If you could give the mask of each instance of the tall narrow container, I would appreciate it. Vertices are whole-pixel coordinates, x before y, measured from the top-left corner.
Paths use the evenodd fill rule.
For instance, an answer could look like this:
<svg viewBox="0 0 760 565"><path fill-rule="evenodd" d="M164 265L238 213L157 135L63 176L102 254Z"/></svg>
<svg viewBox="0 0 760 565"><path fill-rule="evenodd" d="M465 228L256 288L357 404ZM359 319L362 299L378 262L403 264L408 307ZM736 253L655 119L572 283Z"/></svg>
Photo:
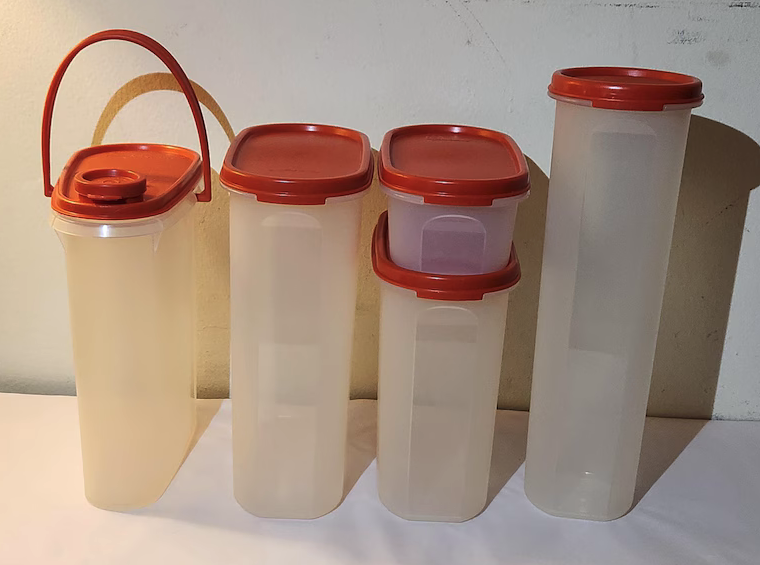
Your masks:
<svg viewBox="0 0 760 565"><path fill-rule="evenodd" d="M209 154L203 117L190 83L175 59L154 40L132 31L112 30L94 34L77 45L62 62L50 85L43 114L42 147L45 195L52 197L53 223L65 250L86 498L94 505L104 509L123 510L142 507L160 498L187 454L195 423L193 238L191 213L196 201L210 201L211 194ZM132 42L155 53L175 75L192 109L201 142L203 160L191 149L157 144L128 143L88 147L73 154L54 187L50 183L50 138L54 101L64 73L76 54L92 43L112 39ZM195 195L203 171L206 189Z"/></svg>
<svg viewBox="0 0 760 565"><path fill-rule="evenodd" d="M380 216L373 240L373 267L381 282L381 305L379 371L378 489L381 500L395 514L410 520L461 522L476 516L486 504L509 292L521 277L519 264L513 245L508 264L499 271L478 275L436 275L403 269L390 259L388 213Z"/></svg>
<svg viewBox="0 0 760 565"><path fill-rule="evenodd" d="M626 513L632 504L671 241L691 110L702 103L702 84L697 78L669 72L628 68L573 68L555 72L548 90L557 103L535 353L525 484L528 497L541 510L560 516L610 521Z"/></svg>
<svg viewBox="0 0 760 565"><path fill-rule="evenodd" d="M345 128L307 124L273 124L248 128L239 134L228 151L220 177L230 192L231 303L231 393L233 412L233 464L235 497L244 509L261 517L314 518L333 510L342 499L351 354L356 296L361 199L373 179L373 161L367 136Z"/></svg>

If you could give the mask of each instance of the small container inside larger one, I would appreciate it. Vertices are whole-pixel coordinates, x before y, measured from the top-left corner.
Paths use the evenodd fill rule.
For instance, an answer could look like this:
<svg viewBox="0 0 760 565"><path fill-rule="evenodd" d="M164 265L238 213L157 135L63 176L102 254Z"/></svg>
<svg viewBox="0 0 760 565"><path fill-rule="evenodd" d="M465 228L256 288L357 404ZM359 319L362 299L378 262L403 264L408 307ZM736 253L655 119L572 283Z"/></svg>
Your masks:
<svg viewBox="0 0 760 565"><path fill-rule="evenodd" d="M481 275L430 275L401 268L390 260L388 236L388 218L385 212L380 218L373 239L373 267L381 282L379 378L378 491L383 504L395 514L410 520L458 522L468 520L482 511L486 503L509 292L520 279L520 266L513 246L508 265L497 272Z"/></svg>
<svg viewBox="0 0 760 565"><path fill-rule="evenodd" d="M388 204L391 259L399 266L421 272L447 274L478 274L496 271L505 267L509 261L518 203L528 196L530 184L527 163L517 144L507 135L491 130L467 126L445 125L416 125L394 129L386 134L380 151L379 174L384 190L389 196Z"/></svg>

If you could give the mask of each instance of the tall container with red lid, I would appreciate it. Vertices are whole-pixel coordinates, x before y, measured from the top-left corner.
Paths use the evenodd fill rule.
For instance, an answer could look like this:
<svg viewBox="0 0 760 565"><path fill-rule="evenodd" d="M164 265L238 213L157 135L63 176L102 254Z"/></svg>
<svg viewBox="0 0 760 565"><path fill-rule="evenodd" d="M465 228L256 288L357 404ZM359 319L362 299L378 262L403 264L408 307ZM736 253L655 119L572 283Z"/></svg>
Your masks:
<svg viewBox="0 0 760 565"><path fill-rule="evenodd" d="M388 213L383 213L375 230L372 251L374 269L381 282L378 437L378 489L381 500L395 514L410 520L461 522L476 516L486 504L509 292L520 279L520 266L513 246L506 266L494 272L478 275L438 275L404 269L390 259Z"/></svg>
<svg viewBox="0 0 760 565"><path fill-rule="evenodd" d="M309 124L272 124L248 128L238 135L228 151L220 177L230 193L231 311L231 395L233 411L233 465L235 498L247 511L263 517L315 518L336 508L343 495L343 486L351 353L356 296L361 199L373 178L373 162L368 138L359 132L339 127Z"/></svg>
<svg viewBox="0 0 760 565"><path fill-rule="evenodd" d="M538 507L554 515L597 520L612 520L626 513L632 504L668 261L691 110L702 103L702 83L694 77L667 72L632 68L573 68L555 72L548 92L557 102L532 389L525 486L529 499Z"/></svg>
<svg viewBox="0 0 760 565"><path fill-rule="evenodd" d="M93 505L107 509L122 510L143 507L160 497L181 465L192 436L195 420L193 238L191 213L196 201L209 201L211 194L209 153L203 117L189 81L175 59L154 40L130 30L111 30L94 34L77 45L62 62L49 87L43 116L42 147L45 196L52 196L53 224L65 249L86 497ZM85 47L104 40L123 40L142 46L157 55L175 75L191 107L200 138L203 158L190 149L159 144L127 143L89 147L76 152L69 160L54 187L50 184L50 138L54 101L63 76L74 57ZM205 189L196 194L203 174Z"/></svg>
<svg viewBox="0 0 760 565"><path fill-rule="evenodd" d="M488 129L457 125L423 124L396 128L385 135L380 151L379 178L388 197L390 258L399 266L421 272L445 274L479 274L496 271L505 267L509 261L518 203L528 197L530 185L527 163L519 147L508 135Z"/></svg>

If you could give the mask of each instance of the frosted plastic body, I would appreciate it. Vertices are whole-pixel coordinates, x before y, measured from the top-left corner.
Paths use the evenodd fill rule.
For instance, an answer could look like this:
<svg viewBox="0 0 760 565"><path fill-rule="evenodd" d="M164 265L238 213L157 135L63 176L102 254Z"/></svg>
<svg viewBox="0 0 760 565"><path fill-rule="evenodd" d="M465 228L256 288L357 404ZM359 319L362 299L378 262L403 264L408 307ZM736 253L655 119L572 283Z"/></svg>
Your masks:
<svg viewBox="0 0 760 565"><path fill-rule="evenodd" d="M609 521L626 513L632 505L651 374L691 109L650 112L613 111L559 102L557 106L538 317L525 482L526 495L539 508L553 515Z"/></svg>
<svg viewBox="0 0 760 565"><path fill-rule="evenodd" d="M381 306L379 372L378 487L380 499L389 510L401 517L411 520L459 522L470 519L482 511L486 502L508 300L508 291L486 294L482 300L457 302L419 299L414 292L381 281Z"/></svg>
<svg viewBox="0 0 760 565"><path fill-rule="evenodd" d="M421 272L444 274L479 274L500 270L508 264L510 254L518 203L527 197L528 193L513 197L495 200L493 206L449 206L423 203L423 197L402 193L383 186L383 190L388 196L389 246L392 261L401 267Z"/></svg>
<svg viewBox="0 0 760 565"><path fill-rule="evenodd" d="M257 202L256 196L230 191L231 307L231 393L233 412L233 461L235 498L244 509L261 517L316 518L334 509L342 499L344 474L347 409L356 296L361 194L327 201L326 205L284 205Z"/></svg>
<svg viewBox="0 0 760 565"><path fill-rule="evenodd" d="M192 194L166 214L146 219L113 221L109 224L54 214L53 223L65 250L86 498L95 506L113 511L140 508L157 500L163 494L186 455L195 425L193 234L192 211L196 197Z"/></svg>

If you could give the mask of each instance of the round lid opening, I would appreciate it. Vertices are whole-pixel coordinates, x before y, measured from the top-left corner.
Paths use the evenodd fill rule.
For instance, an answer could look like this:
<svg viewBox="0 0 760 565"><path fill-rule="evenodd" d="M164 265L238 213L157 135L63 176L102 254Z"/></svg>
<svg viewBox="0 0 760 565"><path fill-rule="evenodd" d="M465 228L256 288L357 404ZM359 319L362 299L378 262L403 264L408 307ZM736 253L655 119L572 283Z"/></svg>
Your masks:
<svg viewBox="0 0 760 565"><path fill-rule="evenodd" d="M146 178L142 175L133 171L121 169L90 169L76 174L74 178L74 187L77 193L90 199L101 202L117 202L142 196L147 190Z"/></svg>

